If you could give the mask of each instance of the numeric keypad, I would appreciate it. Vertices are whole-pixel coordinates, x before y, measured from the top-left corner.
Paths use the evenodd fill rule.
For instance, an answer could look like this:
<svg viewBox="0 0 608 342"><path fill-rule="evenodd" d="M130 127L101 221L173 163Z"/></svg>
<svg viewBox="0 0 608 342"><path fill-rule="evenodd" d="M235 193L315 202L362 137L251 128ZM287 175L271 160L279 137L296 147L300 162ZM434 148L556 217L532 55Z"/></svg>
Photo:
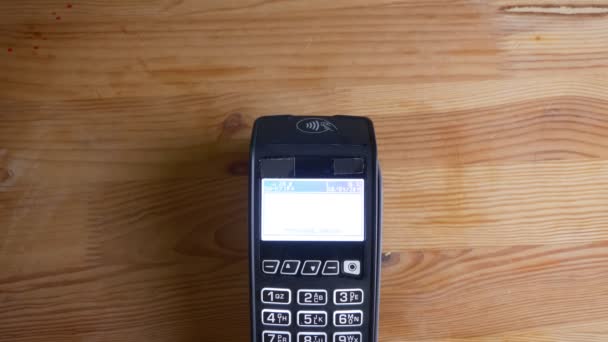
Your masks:
<svg viewBox="0 0 608 342"><path fill-rule="evenodd" d="M341 288L335 289L313 288L305 288L297 289L278 287L265 287L259 292L260 300L265 306L259 312L259 318L262 328L269 328L261 332L262 342L292 342L292 332L294 336L293 342L363 342L363 337L368 338L366 333L362 331L365 315L362 307L366 300L364 291L360 288ZM306 278L332 276L345 277L359 274L361 267L357 260L347 260L343 261L333 260L269 260L263 260L261 267L263 272L271 279L281 276ZM330 326L331 334L323 330ZM339 269L344 264L345 270ZM292 292L295 297L292 301Z"/></svg>

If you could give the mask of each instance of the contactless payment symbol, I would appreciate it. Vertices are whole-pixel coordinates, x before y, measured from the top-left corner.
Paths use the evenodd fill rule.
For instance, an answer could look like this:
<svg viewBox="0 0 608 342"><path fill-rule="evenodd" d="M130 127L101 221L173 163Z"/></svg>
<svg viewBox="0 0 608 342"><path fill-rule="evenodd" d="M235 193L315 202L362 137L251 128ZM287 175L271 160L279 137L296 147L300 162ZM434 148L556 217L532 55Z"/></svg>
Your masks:
<svg viewBox="0 0 608 342"><path fill-rule="evenodd" d="M337 127L332 123L327 120L323 119L315 118L306 118L308 119L303 119L297 122L296 126L298 130L304 133L316 134L330 131L331 132L337 132Z"/></svg>

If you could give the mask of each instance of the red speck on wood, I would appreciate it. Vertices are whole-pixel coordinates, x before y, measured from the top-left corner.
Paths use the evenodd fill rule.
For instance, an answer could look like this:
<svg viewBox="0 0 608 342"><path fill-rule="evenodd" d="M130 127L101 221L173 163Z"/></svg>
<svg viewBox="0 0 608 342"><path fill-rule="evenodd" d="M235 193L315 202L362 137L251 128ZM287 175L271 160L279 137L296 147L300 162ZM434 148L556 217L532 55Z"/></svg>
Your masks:
<svg viewBox="0 0 608 342"><path fill-rule="evenodd" d="M13 51L13 49L12 48L8 48L7 50L9 53Z"/></svg>
<svg viewBox="0 0 608 342"><path fill-rule="evenodd" d="M0 183L1 183L8 180L9 179L13 176L13 172L9 169L6 169L0 168Z"/></svg>
<svg viewBox="0 0 608 342"><path fill-rule="evenodd" d="M72 4L69 3L65 6L68 8L72 8Z"/></svg>
<svg viewBox="0 0 608 342"><path fill-rule="evenodd" d="M240 160L242 161L237 161L231 162L228 166L228 173L235 176L244 176L248 174L248 170L249 166L248 162L245 160Z"/></svg>
<svg viewBox="0 0 608 342"><path fill-rule="evenodd" d="M61 18L61 16L57 16L56 19L56 20L60 20Z"/></svg>

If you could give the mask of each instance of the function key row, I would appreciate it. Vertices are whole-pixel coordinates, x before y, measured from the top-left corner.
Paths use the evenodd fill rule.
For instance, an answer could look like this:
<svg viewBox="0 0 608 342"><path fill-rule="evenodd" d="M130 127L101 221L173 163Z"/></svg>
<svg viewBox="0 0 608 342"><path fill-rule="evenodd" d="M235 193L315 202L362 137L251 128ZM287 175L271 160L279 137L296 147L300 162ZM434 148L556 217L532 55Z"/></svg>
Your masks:
<svg viewBox="0 0 608 342"><path fill-rule="evenodd" d="M328 301L328 295L327 290L319 289L301 289L297 291L297 303L300 305L326 305ZM333 303L336 305L358 305L363 303L364 299L364 293L362 289L337 289L333 291ZM262 303L267 304L287 305L291 303L291 290L283 288L263 288L261 292L261 299Z"/></svg>
<svg viewBox="0 0 608 342"><path fill-rule="evenodd" d="M291 342L291 333L284 331L264 331L262 334L263 338L263 342ZM301 332L297 334L297 342L329 342L327 338L327 334L322 332ZM333 342L362 342L362 334L359 332L338 332L333 334Z"/></svg>
<svg viewBox="0 0 608 342"><path fill-rule="evenodd" d="M339 275L340 271L340 262L337 260L326 260L321 269L322 262L319 260L306 260L303 264L300 274L304 276L314 276L320 273L327 276ZM262 271L266 274L271 274L271 275L279 273L283 275L296 275L300 269L301 260L286 260L281 263L279 260L262 260ZM360 260L345 260L342 264L342 273L348 275L360 276L361 270Z"/></svg>
<svg viewBox="0 0 608 342"><path fill-rule="evenodd" d="M328 322L328 313L325 311L307 311L303 310L297 312L297 324L299 327L310 328L322 328L327 326ZM345 327L358 327L363 325L363 312L360 310L339 310L333 312L333 326L338 328ZM287 327L291 326L291 312L287 310L264 309L262 312L262 324L266 326L276 326Z"/></svg>

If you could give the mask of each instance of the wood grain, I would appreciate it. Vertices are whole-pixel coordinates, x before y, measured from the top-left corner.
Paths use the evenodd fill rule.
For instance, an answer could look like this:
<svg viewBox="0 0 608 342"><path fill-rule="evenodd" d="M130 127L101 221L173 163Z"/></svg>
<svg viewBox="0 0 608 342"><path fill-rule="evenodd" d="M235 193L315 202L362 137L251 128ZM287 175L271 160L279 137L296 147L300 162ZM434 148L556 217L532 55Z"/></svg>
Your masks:
<svg viewBox="0 0 608 342"><path fill-rule="evenodd" d="M342 113L371 116L376 125L385 182L385 197L380 341L487 342L607 341L608 337L608 11L608 1L523 0L325 1L89 1L24 0L0 2L0 341L249 341L246 214L248 140L253 120L262 114L285 113L309 115Z"/></svg>

